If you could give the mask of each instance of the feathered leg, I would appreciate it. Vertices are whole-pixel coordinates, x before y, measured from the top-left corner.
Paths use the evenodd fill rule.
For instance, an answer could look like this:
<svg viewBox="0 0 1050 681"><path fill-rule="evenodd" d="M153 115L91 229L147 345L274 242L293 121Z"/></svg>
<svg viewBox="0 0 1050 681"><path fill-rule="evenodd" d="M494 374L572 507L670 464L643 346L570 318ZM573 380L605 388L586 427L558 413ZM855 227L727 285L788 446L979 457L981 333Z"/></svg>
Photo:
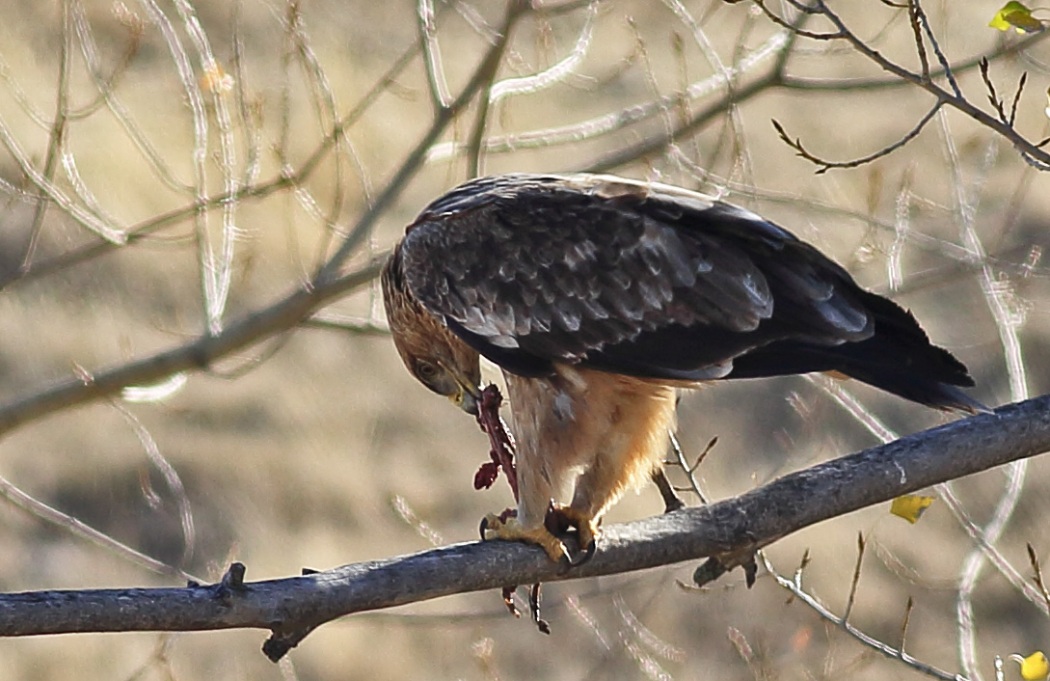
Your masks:
<svg viewBox="0 0 1050 681"><path fill-rule="evenodd" d="M573 383L556 376L549 380L528 380L507 374L507 386L517 447L518 505L515 515L489 515L482 522L483 538L523 541L541 546L553 560L557 561L564 557L573 562L564 544L544 523L554 499L566 491L574 474L574 468L582 464L589 451L594 451L580 437L575 421L578 394Z"/></svg>
<svg viewBox="0 0 1050 681"><path fill-rule="evenodd" d="M487 517L485 525L485 537L525 541L542 546L555 561L568 554L564 545L544 522L547 518L556 533L575 526L585 559L594 552L601 516L627 489L644 483L664 452L667 431L674 422L675 389L631 378L569 367L560 367L558 374L550 379L524 379L508 374L507 383L517 441L519 497L517 514L514 518ZM577 478L571 505L558 505L578 470L584 471Z"/></svg>
<svg viewBox="0 0 1050 681"><path fill-rule="evenodd" d="M609 426L599 444L593 462L578 478L571 506L558 510L568 524L577 528L581 546L593 553L602 516L628 489L640 486L650 477L665 448L666 434L673 424L675 415L675 396L673 388L626 379L619 379L608 416Z"/></svg>

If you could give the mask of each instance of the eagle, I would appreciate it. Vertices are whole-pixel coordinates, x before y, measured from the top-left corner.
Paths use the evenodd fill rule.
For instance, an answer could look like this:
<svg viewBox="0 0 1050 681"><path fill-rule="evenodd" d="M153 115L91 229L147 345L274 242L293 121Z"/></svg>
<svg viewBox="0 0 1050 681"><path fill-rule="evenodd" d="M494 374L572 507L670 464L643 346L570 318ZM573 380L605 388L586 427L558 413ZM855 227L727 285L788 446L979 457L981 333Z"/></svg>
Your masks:
<svg viewBox="0 0 1050 681"><path fill-rule="evenodd" d="M409 372L426 387L475 415L481 393L479 356L500 367L505 377L517 450L518 508L482 521L482 538L516 540L541 546L553 560L572 560L560 530L574 528L587 556L593 554L603 515L627 490L646 481L662 461L669 429L674 427L677 390L716 381L826 372L848 376L912 401L938 409L974 412L984 408L958 388L975 385L965 366L948 351L932 344L912 314L888 299L862 289L842 267L783 228L743 208L683 188L604 175L516 174L475 178L430 203L406 229L380 276L393 343Z"/></svg>

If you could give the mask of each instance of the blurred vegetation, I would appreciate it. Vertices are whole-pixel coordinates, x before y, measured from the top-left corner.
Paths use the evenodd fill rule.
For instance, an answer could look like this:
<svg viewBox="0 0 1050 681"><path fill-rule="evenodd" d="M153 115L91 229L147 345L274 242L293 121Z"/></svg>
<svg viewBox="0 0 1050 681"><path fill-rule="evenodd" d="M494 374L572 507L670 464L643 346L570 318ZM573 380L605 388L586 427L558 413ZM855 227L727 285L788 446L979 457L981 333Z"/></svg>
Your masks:
<svg viewBox="0 0 1050 681"><path fill-rule="evenodd" d="M754 4L705 0L562 2L517 15L493 76L457 111L439 109L467 88L505 19L503 2L236 1L232 2L61 0L8 6L0 32L0 417L56 385L90 385L97 373L226 332L311 286L369 270L426 202L476 172L604 170L724 195L782 224L832 255L867 285L913 309L934 340L967 362L978 381L977 397L991 406L1050 390L1046 249L1050 185L1019 141L947 106L909 144L865 165L824 173L779 139L773 118L811 154L836 162L866 157L908 134L933 104L927 91L877 67L846 40L797 39ZM9 490L0 508L0 588L6 591L179 583L176 570L214 581L233 558L247 563L249 580L282 576L474 538L479 518L511 503L505 487L477 494L469 483L488 446L477 426L413 382L384 335L375 286L365 283L314 313L312 323L276 322L200 368L192 355L173 384L160 369L143 385L30 413L0 441L0 476L25 494L169 566L158 575L120 550L100 548L39 507L28 513ZM763 575L749 592L735 572L701 594L682 587L694 566L680 565L638 574L548 586L544 609L553 637L507 615L497 592L456 597L326 625L277 667L258 653L262 632L90 635L0 640L0 670L10 679L279 679L920 678L919 673L865 649ZM869 543L850 621L873 636L897 646L908 596L912 599L907 651L929 664L993 676L991 658L1048 646L1047 617L990 567L945 504L937 501L915 527L876 507L818 526L771 547L769 559L789 575L809 548L805 585L840 614L850 590L858 531ZM864 413L908 433L946 417L851 384L864 410L850 416L818 382L789 378L718 386L682 397L679 436L687 458L720 436L698 474L712 498L734 495L785 472L874 443ZM1045 136L1049 54L1040 32L1026 37L988 28L996 3L883 3L831 2L857 36L883 56L917 71L916 25L934 35L968 102L993 113L976 57L990 55L989 79L1009 109L1021 72L1029 73L1012 128L1036 142ZM1047 470L1038 459L953 484L969 519L981 526L999 513L1005 528L991 543L1022 575L1029 576L1026 541L1046 560ZM610 522L658 513L660 496L650 488L618 505ZM424 59L426 9L433 9L430 56ZM803 28L824 35L833 27L815 16ZM801 24L787 2L781 16Z"/></svg>

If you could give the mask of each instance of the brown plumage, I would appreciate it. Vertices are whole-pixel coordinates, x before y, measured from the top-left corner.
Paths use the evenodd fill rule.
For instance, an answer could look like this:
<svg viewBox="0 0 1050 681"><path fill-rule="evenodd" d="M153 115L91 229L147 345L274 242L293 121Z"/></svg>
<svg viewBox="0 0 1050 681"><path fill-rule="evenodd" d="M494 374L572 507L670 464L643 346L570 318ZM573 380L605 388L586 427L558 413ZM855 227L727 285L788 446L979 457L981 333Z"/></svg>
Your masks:
<svg viewBox="0 0 1050 681"><path fill-rule="evenodd" d="M843 269L783 229L745 210L684 189L608 176L515 174L472 180L430 204L409 227L382 274L384 296L395 345L411 373L433 391L453 399L467 411L477 410L480 353L504 369L518 445L519 500L516 519L488 518L490 535L540 544L556 560L566 549L543 525L551 502L571 498L569 505L554 504L555 513L579 531L582 546L594 540L601 517L628 487L642 482L660 460L674 416L675 389L709 381L825 371L838 372L932 407L972 411L982 407L954 386L973 385L965 367L947 351L932 345L912 315L887 299L862 290Z"/></svg>

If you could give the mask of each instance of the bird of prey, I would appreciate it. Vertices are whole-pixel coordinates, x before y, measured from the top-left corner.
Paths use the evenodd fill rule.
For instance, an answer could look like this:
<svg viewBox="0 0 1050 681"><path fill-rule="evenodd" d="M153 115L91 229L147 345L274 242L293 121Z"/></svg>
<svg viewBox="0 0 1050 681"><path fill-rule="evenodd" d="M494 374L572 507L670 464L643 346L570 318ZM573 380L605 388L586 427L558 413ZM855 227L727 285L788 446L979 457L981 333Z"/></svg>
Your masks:
<svg viewBox="0 0 1050 681"><path fill-rule="evenodd" d="M675 416L676 390L713 381L833 371L930 407L973 412L983 408L955 386L973 386L965 366L946 350L932 344L913 316L892 301L861 289L844 269L786 230L749 211L683 188L604 175L511 174L474 179L432 202L407 229L381 274L385 305L395 346L408 370L431 391L449 397L466 412L477 413L481 355L500 367L505 375L517 448L517 512L485 518L483 536L539 544L554 561L569 556L564 543L547 526L576 528L580 545L593 554L601 517L628 488L643 483L660 463Z"/></svg>

